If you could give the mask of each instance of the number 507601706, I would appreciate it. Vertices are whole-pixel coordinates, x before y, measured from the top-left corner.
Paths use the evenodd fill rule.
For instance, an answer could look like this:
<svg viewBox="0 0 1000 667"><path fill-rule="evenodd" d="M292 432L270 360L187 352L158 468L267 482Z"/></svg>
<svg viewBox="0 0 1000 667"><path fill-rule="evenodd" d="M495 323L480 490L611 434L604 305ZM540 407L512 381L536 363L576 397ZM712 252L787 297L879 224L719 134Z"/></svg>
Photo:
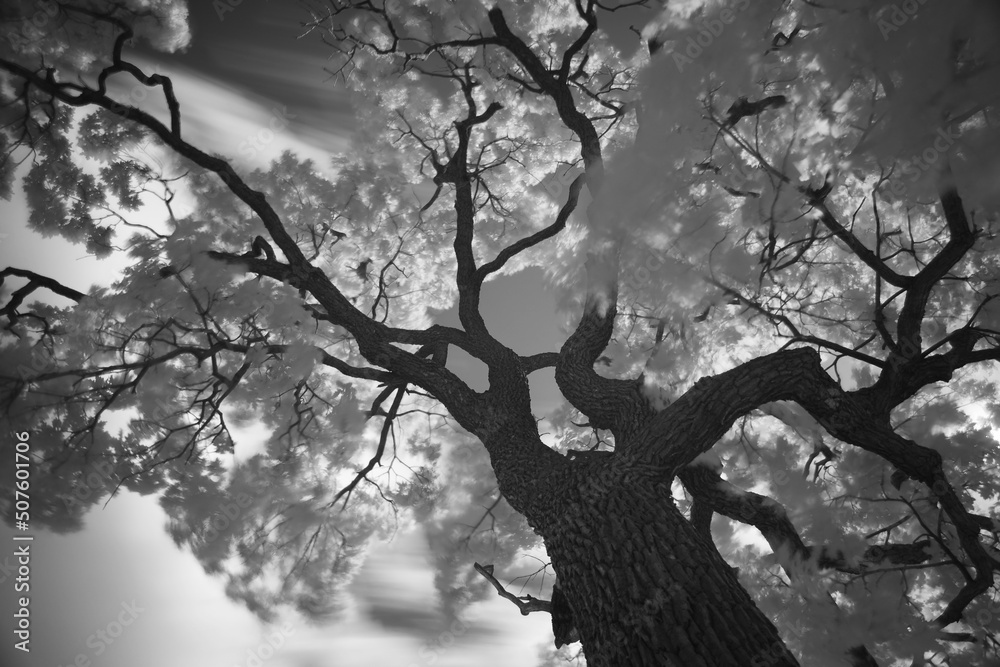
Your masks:
<svg viewBox="0 0 1000 667"><path fill-rule="evenodd" d="M16 434L17 440L15 447L15 475L16 479L15 488L15 522L29 522L30 497L28 493L30 486L30 458L28 454L29 450L29 432L25 431Z"/></svg>

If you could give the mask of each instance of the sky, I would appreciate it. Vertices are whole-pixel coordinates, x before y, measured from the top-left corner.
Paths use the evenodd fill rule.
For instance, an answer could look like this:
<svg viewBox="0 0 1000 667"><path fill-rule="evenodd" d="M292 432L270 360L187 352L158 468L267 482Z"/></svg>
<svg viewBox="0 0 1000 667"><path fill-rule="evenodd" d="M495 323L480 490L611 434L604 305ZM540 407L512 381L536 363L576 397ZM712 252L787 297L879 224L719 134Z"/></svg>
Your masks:
<svg viewBox="0 0 1000 667"><path fill-rule="evenodd" d="M522 617L510 603L497 597L469 609L465 628L439 627L429 550L420 532L402 533L374 548L348 592L351 602L344 617L321 627L294 618L268 626L225 596L223 579L205 574L193 554L175 546L165 530L167 518L155 499L125 492L87 515L83 531L63 536L35 528L18 535L31 535L31 654L12 650L16 570L12 529L0 525L0 636L0 664L14 666L144 667L358 667L375 664L404 667L419 665L506 667L537 664L540 646L552 642L547 613ZM330 156L348 149L353 110L323 71L325 51L317 40L295 40L295 13L289 4L249 0L220 15L210 2L191 3L193 43L186 53L167 56L140 51L134 58L144 69L170 75L185 114L185 133L191 143L229 154L240 153L244 167L262 167L287 148L327 166ZM65 241L43 238L24 227L27 211L19 189L11 202L0 202L0 265L33 269L83 291L107 283L123 265L113 257L99 262ZM490 281L483 293L483 313L497 338L522 354L558 349L561 333L554 318L557 297L544 287L539 270ZM532 375L536 414L544 415L561 401L550 370ZM449 361L454 370L474 384L486 381L473 361L457 354ZM442 323L458 321L453 310L438 314ZM9 460L0 461L0 474L12 474Z"/></svg>

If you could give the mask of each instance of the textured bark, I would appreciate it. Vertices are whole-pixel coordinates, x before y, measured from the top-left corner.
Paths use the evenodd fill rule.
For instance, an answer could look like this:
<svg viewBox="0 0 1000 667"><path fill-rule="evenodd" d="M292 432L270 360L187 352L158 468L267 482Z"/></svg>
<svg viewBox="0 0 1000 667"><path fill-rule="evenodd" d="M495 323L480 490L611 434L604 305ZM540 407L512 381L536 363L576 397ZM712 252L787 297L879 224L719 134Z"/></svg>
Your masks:
<svg viewBox="0 0 1000 667"><path fill-rule="evenodd" d="M716 667L754 665L782 666L799 664L784 645L772 623L758 609L718 551L674 506L663 478L636 475L616 468L611 458L597 471L591 465L566 513L539 527L562 588L569 602L591 667L672 665Z"/></svg>
<svg viewBox="0 0 1000 667"><path fill-rule="evenodd" d="M590 667L630 665L781 666L798 664L783 643L773 624L756 606L712 541L676 509L670 493L670 476L661 468L629 462L611 453L568 460L542 445L531 422L508 422L493 430L485 440L502 493L516 510L523 513L542 538L569 606ZM505 412L502 400L494 406L498 413Z"/></svg>

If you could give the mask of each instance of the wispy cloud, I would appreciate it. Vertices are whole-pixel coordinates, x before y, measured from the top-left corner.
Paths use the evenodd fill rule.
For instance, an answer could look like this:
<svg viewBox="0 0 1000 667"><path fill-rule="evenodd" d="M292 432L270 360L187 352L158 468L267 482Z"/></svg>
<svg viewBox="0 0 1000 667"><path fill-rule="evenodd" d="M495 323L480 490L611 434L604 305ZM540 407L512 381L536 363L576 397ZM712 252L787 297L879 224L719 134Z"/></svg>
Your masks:
<svg viewBox="0 0 1000 667"><path fill-rule="evenodd" d="M286 149L304 158L312 159L320 168L329 168L330 158L349 147L349 117L342 113L335 115L335 122L320 122L314 109L301 103L301 99L283 98L271 88L267 97L176 64L147 61L138 63L145 71L163 73L171 78L182 113L182 136L190 143L204 150L226 156L241 168L265 168ZM122 103L133 104L153 113L165 123L169 117L161 91L143 87L129 81L118 79L112 87L113 95Z"/></svg>

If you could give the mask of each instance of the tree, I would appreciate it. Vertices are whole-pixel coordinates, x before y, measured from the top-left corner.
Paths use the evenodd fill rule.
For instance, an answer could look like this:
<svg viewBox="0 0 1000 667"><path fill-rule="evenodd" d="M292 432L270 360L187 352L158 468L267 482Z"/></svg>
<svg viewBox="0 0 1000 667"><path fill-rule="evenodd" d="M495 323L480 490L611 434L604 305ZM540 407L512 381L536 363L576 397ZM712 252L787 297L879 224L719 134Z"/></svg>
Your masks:
<svg viewBox="0 0 1000 667"><path fill-rule="evenodd" d="M263 615L282 602L322 615L392 511L408 509L442 542L468 517L468 493L494 476L499 495L481 520L496 520L496 565L473 572L461 547L439 563L445 601L456 614L501 574L540 540L559 583L552 605L507 594L525 611L558 609L559 640L580 639L588 665L774 665L815 664L985 664L996 657L997 361L1000 357L997 240L997 8L984 0L949 3L649 2L309 2L306 28L330 44L336 82L352 92L359 112L354 154L337 158L333 177L287 153L270 170L249 172L188 142L169 77L146 74L128 59L125 46L142 36L163 50L182 46L187 35L176 4L127 1L47 4L49 31L27 33L28 2L4 16L4 192L9 196L16 158L33 160L24 182L34 228L86 243L93 253L128 252L133 264L111 288L82 292L20 267L2 273L27 281L5 299L3 405L18 429L29 429L53 525L75 528L86 505L121 487L162 494L177 542L190 544L207 568L229 574L229 592ZM559 350L521 356L492 336L479 306L483 287L493 275L538 265L566 295L572 327ZM550 368L567 406L548 417L544 438L532 410L528 377ZM266 450L244 465L231 465L233 423L267 430ZM488 388L478 391L454 372L448 354L467 354L488 368ZM113 76L163 96L158 113L114 95ZM129 218L153 194L167 206L160 226ZM772 555L746 549L729 520L756 528ZM66 308L27 300L43 288L76 303ZM433 324L433 311L456 306L460 325ZM142 144L163 158L153 167L133 153ZM395 472L376 478L391 449ZM467 435L439 442L451 424Z"/></svg>

